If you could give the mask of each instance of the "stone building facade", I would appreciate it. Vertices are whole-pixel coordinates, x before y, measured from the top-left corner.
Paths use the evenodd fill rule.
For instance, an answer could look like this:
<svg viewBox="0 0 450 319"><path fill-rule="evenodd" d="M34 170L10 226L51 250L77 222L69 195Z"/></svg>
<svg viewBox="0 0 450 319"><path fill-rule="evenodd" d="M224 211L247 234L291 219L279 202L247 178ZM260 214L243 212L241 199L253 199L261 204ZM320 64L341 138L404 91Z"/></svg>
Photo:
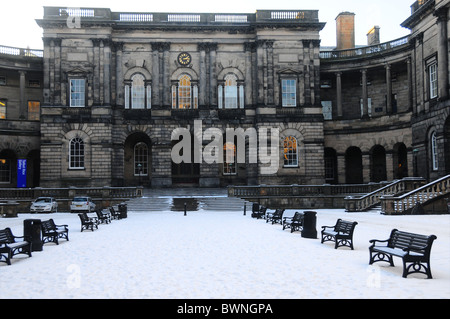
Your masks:
<svg viewBox="0 0 450 319"><path fill-rule="evenodd" d="M0 50L0 101L7 101L6 119L0 120L0 155L10 166L0 164L4 186L14 187L17 180L13 166L18 159L29 158L34 168L28 171L28 185L47 187L88 186L126 186L138 184L155 187L190 185L204 187L217 187L229 185L282 184L367 183L412 176L434 179L450 173L450 145L448 40L449 0L427 0L413 3L411 16L402 25L412 30L409 37L367 47L325 51L320 49L320 32L325 24L318 19L318 11L302 10L259 10L254 14L122 13L100 8L84 9L44 7L44 18L37 20L44 33L44 50L40 53L14 55ZM233 130L277 133L275 141L263 134L255 140L247 136L243 146L237 138L232 141L220 140L216 162L199 161L196 153L209 150L214 140L208 134L210 128L222 133ZM189 163L174 163L172 151L179 142L190 146L192 153ZM249 160L266 144L273 148L269 153L277 158L270 163ZM39 119L29 117L29 100L39 101ZM238 154L244 148L245 162L238 162L228 154ZM277 164L276 171L265 175L265 167ZM353 30L343 30L342 38L354 34ZM347 12L337 17L353 18L352 13ZM29 127L28 132L17 133L19 127ZM39 87L26 86L38 80ZM190 133L179 138L181 131ZM2 85L2 76L9 81Z"/></svg>

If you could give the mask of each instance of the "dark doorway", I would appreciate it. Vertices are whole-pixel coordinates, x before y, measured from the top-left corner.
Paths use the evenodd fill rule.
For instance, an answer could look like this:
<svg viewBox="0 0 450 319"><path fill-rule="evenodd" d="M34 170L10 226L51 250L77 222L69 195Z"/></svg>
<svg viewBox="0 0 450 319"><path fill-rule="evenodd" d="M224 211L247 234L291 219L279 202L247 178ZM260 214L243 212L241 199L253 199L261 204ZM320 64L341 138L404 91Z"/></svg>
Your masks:
<svg viewBox="0 0 450 319"><path fill-rule="evenodd" d="M371 153L371 181L374 182L378 182L385 181L387 180L386 165L386 153L385 148L379 145L377 145L372 148Z"/></svg>
<svg viewBox="0 0 450 319"><path fill-rule="evenodd" d="M362 154L361 150L357 147L350 147L346 152L345 156L346 170L346 184L363 184L363 171L362 158Z"/></svg>

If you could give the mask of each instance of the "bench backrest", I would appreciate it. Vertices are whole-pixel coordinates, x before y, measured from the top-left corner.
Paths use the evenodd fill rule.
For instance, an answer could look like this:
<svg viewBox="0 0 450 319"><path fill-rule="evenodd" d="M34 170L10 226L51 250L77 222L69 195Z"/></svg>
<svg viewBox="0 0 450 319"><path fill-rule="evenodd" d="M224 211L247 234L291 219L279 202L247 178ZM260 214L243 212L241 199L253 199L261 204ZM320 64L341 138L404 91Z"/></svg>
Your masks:
<svg viewBox="0 0 450 319"><path fill-rule="evenodd" d="M14 243L15 241L14 237L10 228L8 228L0 230L0 243L3 244L7 244Z"/></svg>
<svg viewBox="0 0 450 319"><path fill-rule="evenodd" d="M42 220L41 226L42 230L45 234L47 232L51 232L55 230L56 230L56 226L53 220L54 219L49 219L51 220L43 221Z"/></svg>
<svg viewBox="0 0 450 319"><path fill-rule="evenodd" d="M82 223L86 223L90 221L89 220L88 216L84 213L79 213L78 216L79 216Z"/></svg>
<svg viewBox="0 0 450 319"><path fill-rule="evenodd" d="M347 234L352 234L357 224L357 222L351 222L340 219L339 218L335 226L334 231Z"/></svg>
<svg viewBox="0 0 450 319"><path fill-rule="evenodd" d="M274 211L273 217L277 218L281 218L284 212L284 209L276 209L275 213Z"/></svg>
<svg viewBox="0 0 450 319"><path fill-rule="evenodd" d="M304 217L304 214L299 212L296 212L293 217L292 220L293 221L297 221L295 222L302 221Z"/></svg>
<svg viewBox="0 0 450 319"><path fill-rule="evenodd" d="M425 254L429 253L433 242L437 237L433 235L429 236L417 234L412 233L404 232L394 229L391 233L390 240L389 238L388 246L392 248L397 248L404 249L406 248Z"/></svg>

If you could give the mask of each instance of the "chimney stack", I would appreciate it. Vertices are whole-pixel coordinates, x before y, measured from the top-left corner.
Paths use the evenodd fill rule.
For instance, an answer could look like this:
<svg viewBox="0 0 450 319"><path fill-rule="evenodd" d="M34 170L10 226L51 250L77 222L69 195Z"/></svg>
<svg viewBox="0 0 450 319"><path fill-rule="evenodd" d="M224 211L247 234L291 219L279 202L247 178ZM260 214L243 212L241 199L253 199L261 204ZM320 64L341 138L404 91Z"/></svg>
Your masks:
<svg viewBox="0 0 450 319"><path fill-rule="evenodd" d="M338 15L336 19L337 41L337 45L336 50L340 50L353 49L355 48L355 14L350 12L343 12Z"/></svg>
<svg viewBox="0 0 450 319"><path fill-rule="evenodd" d="M368 32L367 37L367 42L368 46L380 44L381 43L380 38L380 28L379 26L375 26Z"/></svg>

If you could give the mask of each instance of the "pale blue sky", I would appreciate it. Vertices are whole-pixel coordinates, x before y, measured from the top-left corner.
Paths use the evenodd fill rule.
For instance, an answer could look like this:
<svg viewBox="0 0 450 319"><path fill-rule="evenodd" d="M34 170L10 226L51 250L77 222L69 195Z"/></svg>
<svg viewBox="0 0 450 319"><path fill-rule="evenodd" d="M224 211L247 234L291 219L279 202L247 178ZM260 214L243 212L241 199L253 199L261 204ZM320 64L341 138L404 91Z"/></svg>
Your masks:
<svg viewBox="0 0 450 319"><path fill-rule="evenodd" d="M403 28L399 25L410 16L410 6L415 0L378 0L374 1L358 0L317 0L313 1L289 0L236 0L214 1L174 0L161 1L125 0L120 1L112 0L79 0L75 1L47 0L1 0L0 9L2 16L0 20L0 45L20 47L29 47L33 49L42 49L42 31L34 20L43 17L43 6L80 7L98 7L109 8L113 11L134 12L182 12L253 13L259 9L278 9L319 10L319 18L321 22L327 22L326 26L321 33L322 46L336 46L336 26L335 19L340 12L347 11L355 13L356 31L356 45L363 45L367 43L366 34L374 25L379 25L381 29L381 41L385 42L396 39L409 34L409 30Z"/></svg>

